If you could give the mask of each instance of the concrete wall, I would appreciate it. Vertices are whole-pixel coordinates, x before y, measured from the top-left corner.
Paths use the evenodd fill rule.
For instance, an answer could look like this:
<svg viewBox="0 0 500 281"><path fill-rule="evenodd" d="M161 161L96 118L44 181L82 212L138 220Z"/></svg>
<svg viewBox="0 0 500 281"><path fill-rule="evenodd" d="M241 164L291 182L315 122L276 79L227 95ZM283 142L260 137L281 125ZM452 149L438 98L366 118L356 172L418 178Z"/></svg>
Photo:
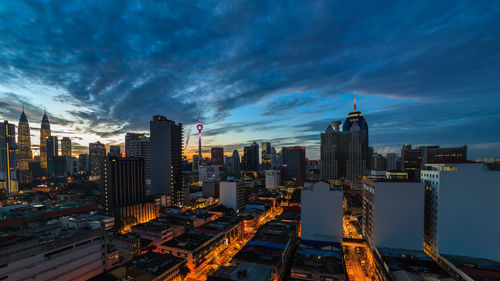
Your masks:
<svg viewBox="0 0 500 281"><path fill-rule="evenodd" d="M220 182L220 204L224 205L225 207L234 209L236 212L237 208L237 182Z"/></svg>
<svg viewBox="0 0 500 281"><path fill-rule="evenodd" d="M484 164L457 164L457 171L440 172L438 187L438 219L437 223L438 237L438 249L441 254L450 254L494 259L500 261L500 209L500 171L487 171Z"/></svg>
<svg viewBox="0 0 500 281"><path fill-rule="evenodd" d="M374 190L373 225L373 242L376 247L383 247L416 250L422 250L423 246L424 220L424 197L425 187L423 183L419 182L376 182Z"/></svg>
<svg viewBox="0 0 500 281"><path fill-rule="evenodd" d="M306 240L325 241L330 241L340 242L342 238L343 224L343 192L340 190L330 190L329 184L325 182L317 182L313 184L306 183L301 194L301 237Z"/></svg>

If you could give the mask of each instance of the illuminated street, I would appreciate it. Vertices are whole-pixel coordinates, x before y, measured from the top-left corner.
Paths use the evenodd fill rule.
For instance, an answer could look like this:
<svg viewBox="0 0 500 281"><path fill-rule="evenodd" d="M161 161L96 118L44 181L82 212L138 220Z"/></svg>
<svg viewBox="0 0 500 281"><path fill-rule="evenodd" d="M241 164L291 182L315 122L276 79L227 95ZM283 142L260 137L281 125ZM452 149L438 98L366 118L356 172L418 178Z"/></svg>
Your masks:
<svg viewBox="0 0 500 281"><path fill-rule="evenodd" d="M252 230L251 232L247 233L243 236L238 239L233 241L230 245L222 245L217 249L211 253L206 262L199 266L195 271L197 273L191 273L187 276L186 281L205 281L210 273L215 272L219 267L224 265L228 265L233 257L244 247L247 242L251 240L256 230ZM282 208L278 207L268 211L260 220L258 224L259 227L272 220L278 215L282 213Z"/></svg>

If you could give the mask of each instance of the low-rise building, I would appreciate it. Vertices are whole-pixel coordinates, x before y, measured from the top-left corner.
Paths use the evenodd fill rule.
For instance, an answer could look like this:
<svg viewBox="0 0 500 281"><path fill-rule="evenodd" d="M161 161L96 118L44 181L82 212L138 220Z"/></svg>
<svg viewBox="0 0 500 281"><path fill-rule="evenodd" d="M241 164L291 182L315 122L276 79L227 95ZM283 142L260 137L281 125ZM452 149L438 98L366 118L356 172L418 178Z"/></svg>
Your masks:
<svg viewBox="0 0 500 281"><path fill-rule="evenodd" d="M259 264L242 262L236 265L226 266L221 267L214 273L208 277L207 281L271 281L273 276L273 270L271 267Z"/></svg>
<svg viewBox="0 0 500 281"><path fill-rule="evenodd" d="M84 280L94 277L118 263L118 251L110 248L106 242L106 231L113 226L113 218L101 216L87 216L74 216L50 223L34 225L23 230L3 233L0 244L0 280Z"/></svg>
<svg viewBox="0 0 500 281"><path fill-rule="evenodd" d="M152 252L140 256L133 260L121 266L103 273L91 279L91 281L120 281L124 280L133 281L182 281L188 272L185 268L185 260L171 255Z"/></svg>
<svg viewBox="0 0 500 281"><path fill-rule="evenodd" d="M339 243L302 240L292 260L289 281L302 280L346 280L346 274L343 259L342 249Z"/></svg>
<svg viewBox="0 0 500 281"><path fill-rule="evenodd" d="M132 231L138 234L141 238L151 240L153 244L157 247L166 242L174 238L174 230L172 226L158 220L154 220L149 222L136 225L132 227Z"/></svg>
<svg viewBox="0 0 500 281"><path fill-rule="evenodd" d="M287 270L296 247L297 237L297 224L292 222L286 222L275 220L273 220L262 226L253 237L233 258L232 263L237 264L243 262L255 263L271 267L273 270L273 280L284 280L287 274Z"/></svg>

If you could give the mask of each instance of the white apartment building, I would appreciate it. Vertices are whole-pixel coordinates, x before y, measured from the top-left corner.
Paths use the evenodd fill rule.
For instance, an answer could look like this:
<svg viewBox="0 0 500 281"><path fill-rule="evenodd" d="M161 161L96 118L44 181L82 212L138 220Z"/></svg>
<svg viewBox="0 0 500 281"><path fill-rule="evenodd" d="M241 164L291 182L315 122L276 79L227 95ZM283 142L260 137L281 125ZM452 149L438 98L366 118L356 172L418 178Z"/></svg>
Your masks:
<svg viewBox="0 0 500 281"><path fill-rule="evenodd" d="M498 216L500 212L500 171L490 171L484 163L451 163L449 164L426 164L425 169L421 171L421 180L425 185L425 212L424 247L433 253L457 255L492 259L500 262L500 220Z"/></svg>
<svg viewBox="0 0 500 281"><path fill-rule="evenodd" d="M370 245L379 248L381 247L414 250L422 250L423 244L424 222L424 184L420 182L414 182L406 180L378 179L371 179L365 178L363 182L364 193L363 200L363 223L362 228L365 236Z"/></svg>
<svg viewBox="0 0 500 281"><path fill-rule="evenodd" d="M329 183L321 181L315 182L306 182L301 193L301 239L308 240L334 242L341 242L343 234L343 193L341 189L331 188Z"/></svg>
<svg viewBox="0 0 500 281"><path fill-rule="evenodd" d="M220 204L224 205L225 207L234 209L235 211L239 211L245 207L245 187L244 182L240 181L222 181L219 183L220 193Z"/></svg>

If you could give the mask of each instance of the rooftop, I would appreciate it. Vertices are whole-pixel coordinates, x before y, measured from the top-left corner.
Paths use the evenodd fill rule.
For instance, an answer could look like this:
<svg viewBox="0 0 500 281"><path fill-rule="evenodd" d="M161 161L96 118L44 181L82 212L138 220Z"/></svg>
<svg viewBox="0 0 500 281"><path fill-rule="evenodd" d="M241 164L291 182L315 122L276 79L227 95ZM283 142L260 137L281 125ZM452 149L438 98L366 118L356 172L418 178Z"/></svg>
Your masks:
<svg viewBox="0 0 500 281"><path fill-rule="evenodd" d="M166 242L162 244L162 246L181 249L185 249L191 251L197 248L213 238L213 236L195 232L191 231L173 239Z"/></svg>
<svg viewBox="0 0 500 281"><path fill-rule="evenodd" d="M221 267L214 273L208 277L208 280L215 281L239 280L258 281L267 281L272 274L273 269L270 267L254 263L249 263L243 262L233 266L225 266Z"/></svg>

